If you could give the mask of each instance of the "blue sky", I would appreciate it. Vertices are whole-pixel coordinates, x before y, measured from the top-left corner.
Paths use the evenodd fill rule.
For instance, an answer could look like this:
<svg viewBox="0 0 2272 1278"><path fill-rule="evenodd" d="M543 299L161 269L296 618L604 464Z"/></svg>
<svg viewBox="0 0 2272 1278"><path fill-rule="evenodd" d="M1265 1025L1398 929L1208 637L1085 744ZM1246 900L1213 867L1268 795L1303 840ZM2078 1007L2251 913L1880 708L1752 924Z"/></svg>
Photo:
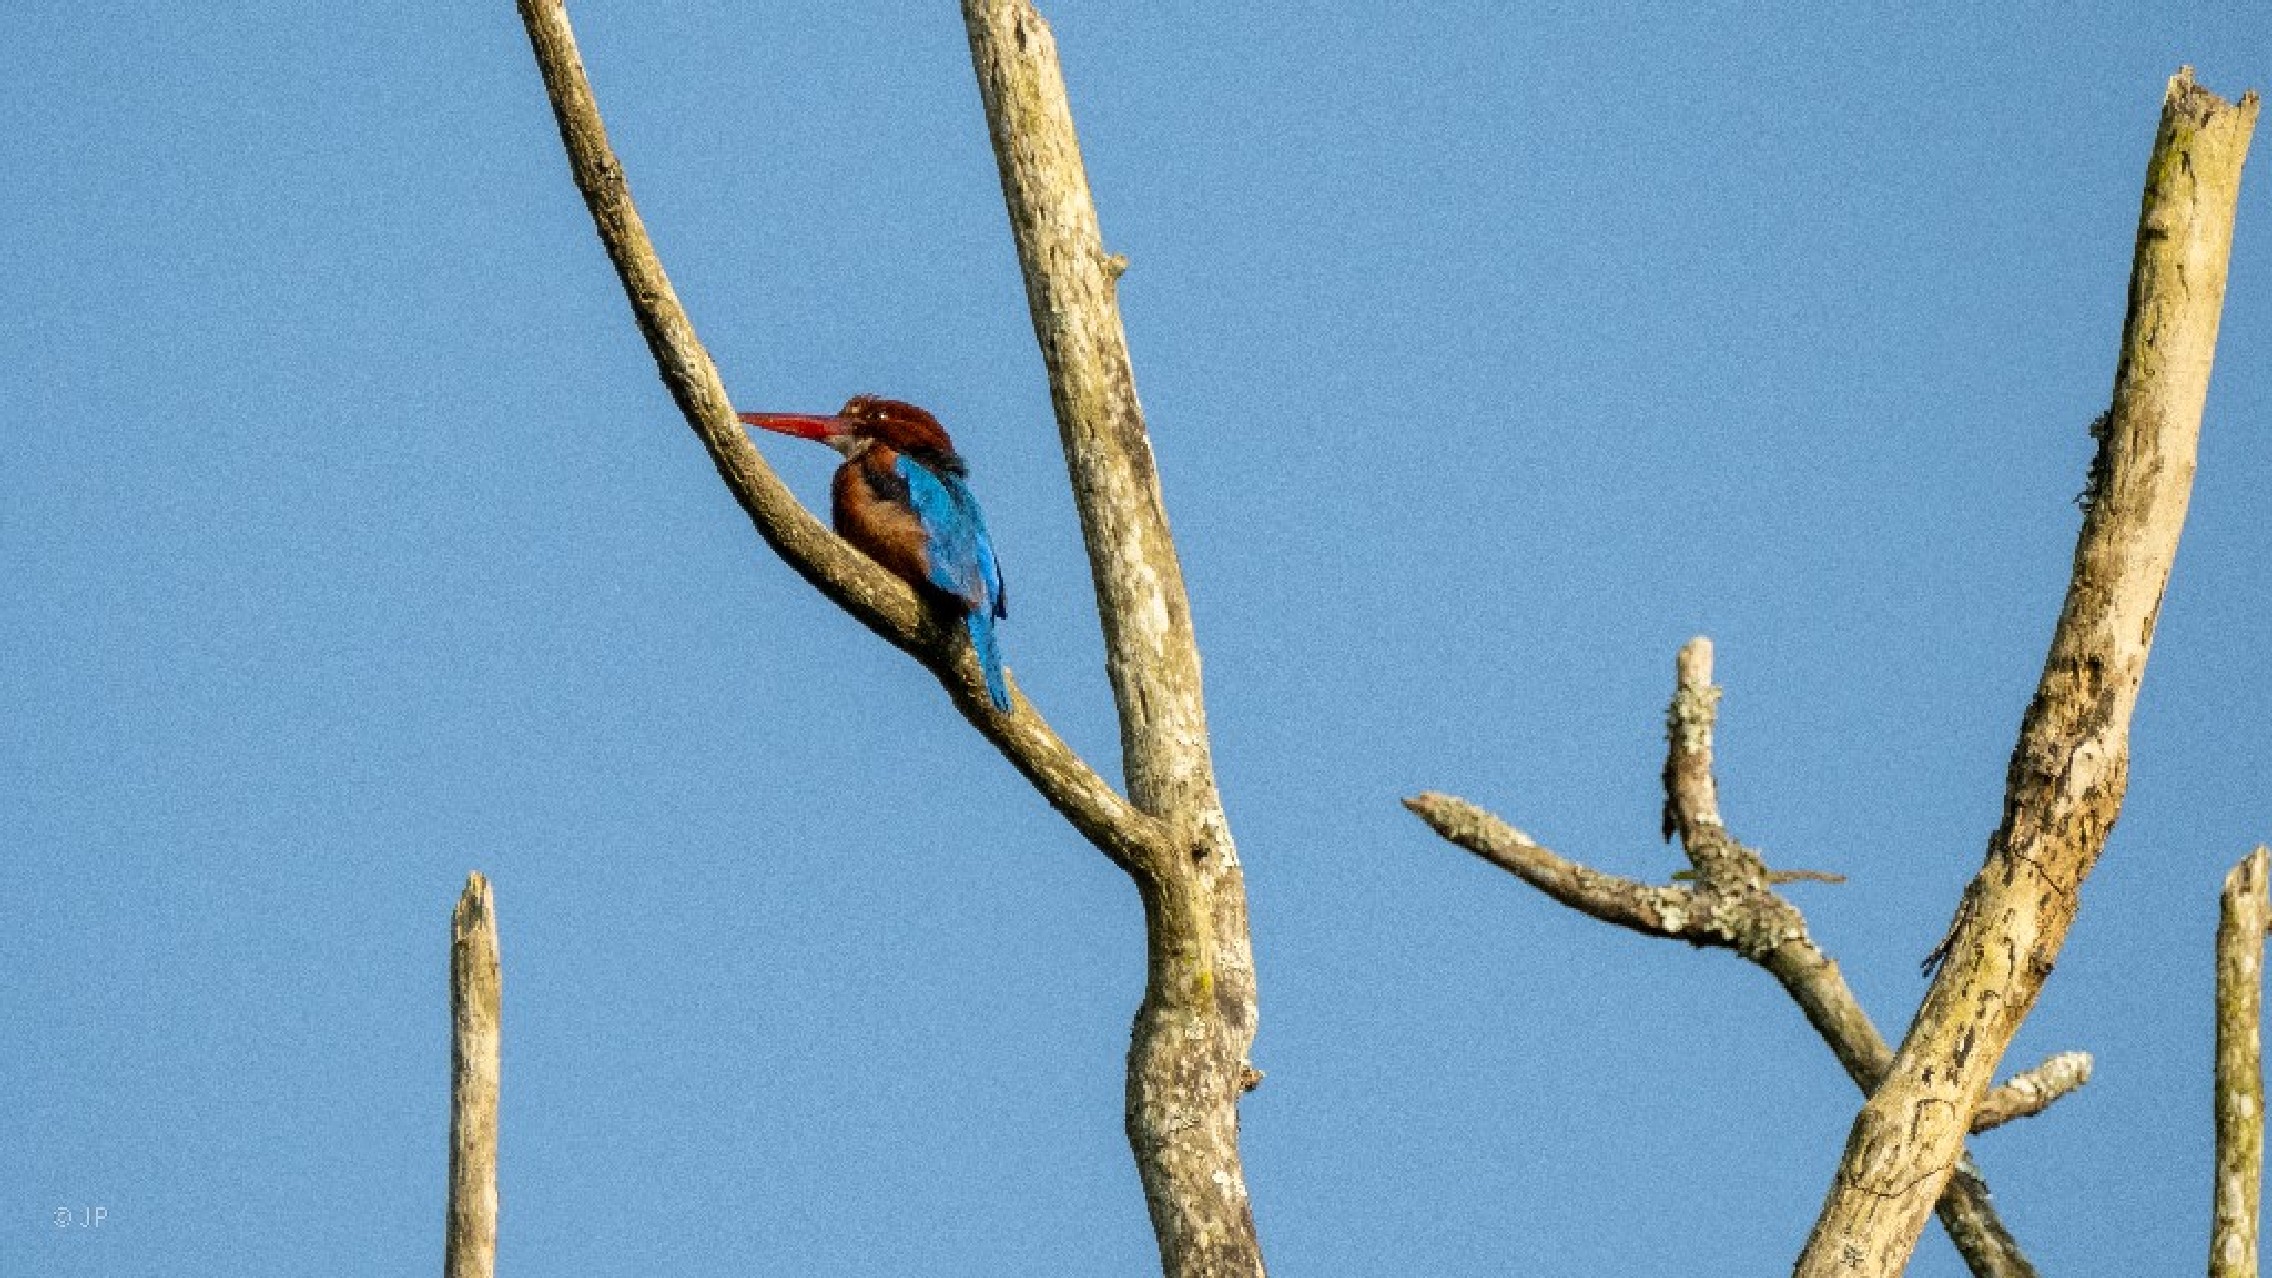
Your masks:
<svg viewBox="0 0 2272 1278"><path fill-rule="evenodd" d="M0 49L0 161L15 197L0 273L0 833L11 883L0 909L0 1275L407 1273L439 1263L446 1130L448 913L469 868L494 879L506 965L502 1273L1135 1274L1155 1261L1120 1123L1121 1064L1142 970L1134 893L954 717L930 679L817 598L759 544L665 397L571 184L517 18L501 1L380 7L19 5ZM1272 1268L1284 1274L1781 1272L1811 1224L1858 1097L1791 1005L1756 969L1580 920L1429 835L1396 801L1429 787L1464 794L1589 864L1658 879L1679 863L1655 838L1662 709L1681 640L1719 643L1723 810L1771 860L1850 876L1792 892L1890 1036L1996 820L2005 761L2062 594L2093 417L2108 397L2143 168L2165 79L2184 61L2224 95L2272 83L2272 31L2252 5L1947 8L1130 5L1051 3L1098 201L1196 612L1225 797L1251 880L1267 1083L1244 1106L1247 1173ZM1116 740L1078 534L954 6L585 4L571 10L622 160L681 295L744 407L823 410L862 390L923 402L957 432L1012 583L1008 662L1064 734L1109 771ZM2222 871L2272 831L2272 609L2261 494L2272 487L2272 215L2260 162L2246 186L2194 504L2136 724L2130 802L2059 968L2008 1065L2089 1049L2099 1079L2051 1114L1975 1142L2007 1220L2045 1272L2170 1272L2200 1264L2208 1214L2209 941ZM815 504L832 456L784 439L765 448ZM1911 1272L1962 1272L1934 1230ZM101 1206L101 1228L56 1229L55 1209Z"/></svg>

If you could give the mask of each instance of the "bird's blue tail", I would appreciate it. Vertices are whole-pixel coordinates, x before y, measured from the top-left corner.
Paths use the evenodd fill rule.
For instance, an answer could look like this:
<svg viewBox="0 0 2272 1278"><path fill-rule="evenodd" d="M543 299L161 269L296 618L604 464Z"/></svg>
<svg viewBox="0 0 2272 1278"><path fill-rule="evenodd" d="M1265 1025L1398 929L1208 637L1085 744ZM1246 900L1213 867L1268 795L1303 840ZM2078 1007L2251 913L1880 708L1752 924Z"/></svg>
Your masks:
<svg viewBox="0 0 2272 1278"><path fill-rule="evenodd" d="M975 653L983 669L991 701L997 711L1008 712L1011 704L1004 677L1000 654L995 639L993 614L987 609L977 609L966 614L966 622Z"/></svg>

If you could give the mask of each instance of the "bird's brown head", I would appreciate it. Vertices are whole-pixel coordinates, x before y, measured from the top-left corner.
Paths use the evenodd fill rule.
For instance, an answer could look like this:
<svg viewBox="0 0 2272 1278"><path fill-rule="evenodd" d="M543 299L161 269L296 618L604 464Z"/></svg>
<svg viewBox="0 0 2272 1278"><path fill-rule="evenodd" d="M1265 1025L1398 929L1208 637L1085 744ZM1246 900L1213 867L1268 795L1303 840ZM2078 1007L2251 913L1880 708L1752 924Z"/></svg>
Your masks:
<svg viewBox="0 0 2272 1278"><path fill-rule="evenodd" d="M824 443L849 456L869 441L959 471L962 464L946 432L928 410L906 402L865 394L852 397L836 415L745 412L737 415L745 424Z"/></svg>
<svg viewBox="0 0 2272 1278"><path fill-rule="evenodd" d="M948 434L930 412L910 403L865 394L853 396L840 410L838 418L852 424L854 435L880 442L900 452L953 457L955 452Z"/></svg>

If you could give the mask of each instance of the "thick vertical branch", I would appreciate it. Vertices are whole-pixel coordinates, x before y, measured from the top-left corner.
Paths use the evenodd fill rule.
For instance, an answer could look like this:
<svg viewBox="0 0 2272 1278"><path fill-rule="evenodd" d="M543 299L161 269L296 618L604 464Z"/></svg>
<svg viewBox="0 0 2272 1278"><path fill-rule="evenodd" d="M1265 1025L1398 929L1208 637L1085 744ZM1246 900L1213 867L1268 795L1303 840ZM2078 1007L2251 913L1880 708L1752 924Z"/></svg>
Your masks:
<svg viewBox="0 0 2272 1278"><path fill-rule="evenodd" d="M452 916L451 993L453 1031L449 1182L445 1251L445 1278L490 1278L494 1268L498 1204L496 1184L497 1120L500 1080L501 973L491 887L485 877L476 871L470 877Z"/></svg>
<svg viewBox="0 0 2272 1278"><path fill-rule="evenodd" d="M1176 549L1171 536L1116 301L1118 262L1105 252L1050 28L1024 0L967 0L964 9L974 61L1028 293L1029 307L1048 374L1104 627L1108 672L1119 710L1130 796L1142 807L1161 814L1203 811L1215 805L1197 652Z"/></svg>
<svg viewBox="0 0 2272 1278"><path fill-rule="evenodd" d="M1246 1060L1256 1021L1256 994L1241 872L1216 790L1189 606L1135 387L1115 294L1120 263L1103 246L1051 30L1027 0L963 0L971 50L1091 564L1120 725L1128 798L1171 830L1171 851L1138 874L1147 912L1149 979L1132 1037L1126 1120L1167 1273L1180 1276L1258 1274L1263 1270L1237 1144L1237 1101L1255 1077Z"/></svg>
<svg viewBox="0 0 2272 1278"><path fill-rule="evenodd" d="M1884 1081L1858 1114L1825 1205L1795 1271L1804 1278L1889 1277L1904 1268L1928 1212L1957 1166L1972 1115L2005 1049L2040 993L2075 914L2078 893L2118 815L2126 781L2128 729L2187 504L2224 290L2239 178L2258 107L2253 93L2234 107L2196 85L2187 68L2171 80L2147 178L2112 410L2101 428L2070 587L2038 691L2027 711L2009 768L2004 816L1941 952L1944 962Z"/></svg>
<svg viewBox="0 0 2272 1278"><path fill-rule="evenodd" d="M2222 890L2216 944L2215 1172L2212 1229L2208 1268L2209 1278L2255 1278L2259 1271L2259 1230L2264 1122L2264 1085L2261 1066L2262 965L2267 926L2272 924L2272 897L2268 897L2268 851L2261 846L2228 874Z"/></svg>

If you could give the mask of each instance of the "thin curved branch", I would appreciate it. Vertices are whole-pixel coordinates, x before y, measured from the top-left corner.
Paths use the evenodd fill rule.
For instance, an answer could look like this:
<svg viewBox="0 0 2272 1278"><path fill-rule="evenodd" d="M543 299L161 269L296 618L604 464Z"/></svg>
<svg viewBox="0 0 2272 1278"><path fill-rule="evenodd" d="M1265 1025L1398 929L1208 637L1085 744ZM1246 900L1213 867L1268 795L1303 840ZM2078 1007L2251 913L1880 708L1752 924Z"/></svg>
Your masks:
<svg viewBox="0 0 2272 1278"><path fill-rule="evenodd" d="M2100 426L2068 591L2036 694L2027 709L2009 767L2002 820L1936 957L1944 960L1886 1076L1856 1116L1837 1174L1794 1272L1802 1278L1890 1278L1905 1268L1931 1203L1959 1159L1971 1118L2005 1049L2034 1005L2076 914L2079 893L2119 815L2126 786L2130 723L2187 508L2225 288L2241 171L2258 111L2254 93L2231 105L2195 83L2184 67L2169 84L2147 173L2112 406Z"/></svg>
<svg viewBox="0 0 2272 1278"><path fill-rule="evenodd" d="M823 526L778 479L738 422L715 366L699 340L653 248L611 147L561 0L517 0L575 178L668 390L757 531L790 567L874 633L921 662L946 687L958 709L1086 838L1131 873L1162 858L1169 841L1161 824L1121 797L1078 756L1014 688L1012 712L992 711L977 664L953 628L940 628L908 587Z"/></svg>

